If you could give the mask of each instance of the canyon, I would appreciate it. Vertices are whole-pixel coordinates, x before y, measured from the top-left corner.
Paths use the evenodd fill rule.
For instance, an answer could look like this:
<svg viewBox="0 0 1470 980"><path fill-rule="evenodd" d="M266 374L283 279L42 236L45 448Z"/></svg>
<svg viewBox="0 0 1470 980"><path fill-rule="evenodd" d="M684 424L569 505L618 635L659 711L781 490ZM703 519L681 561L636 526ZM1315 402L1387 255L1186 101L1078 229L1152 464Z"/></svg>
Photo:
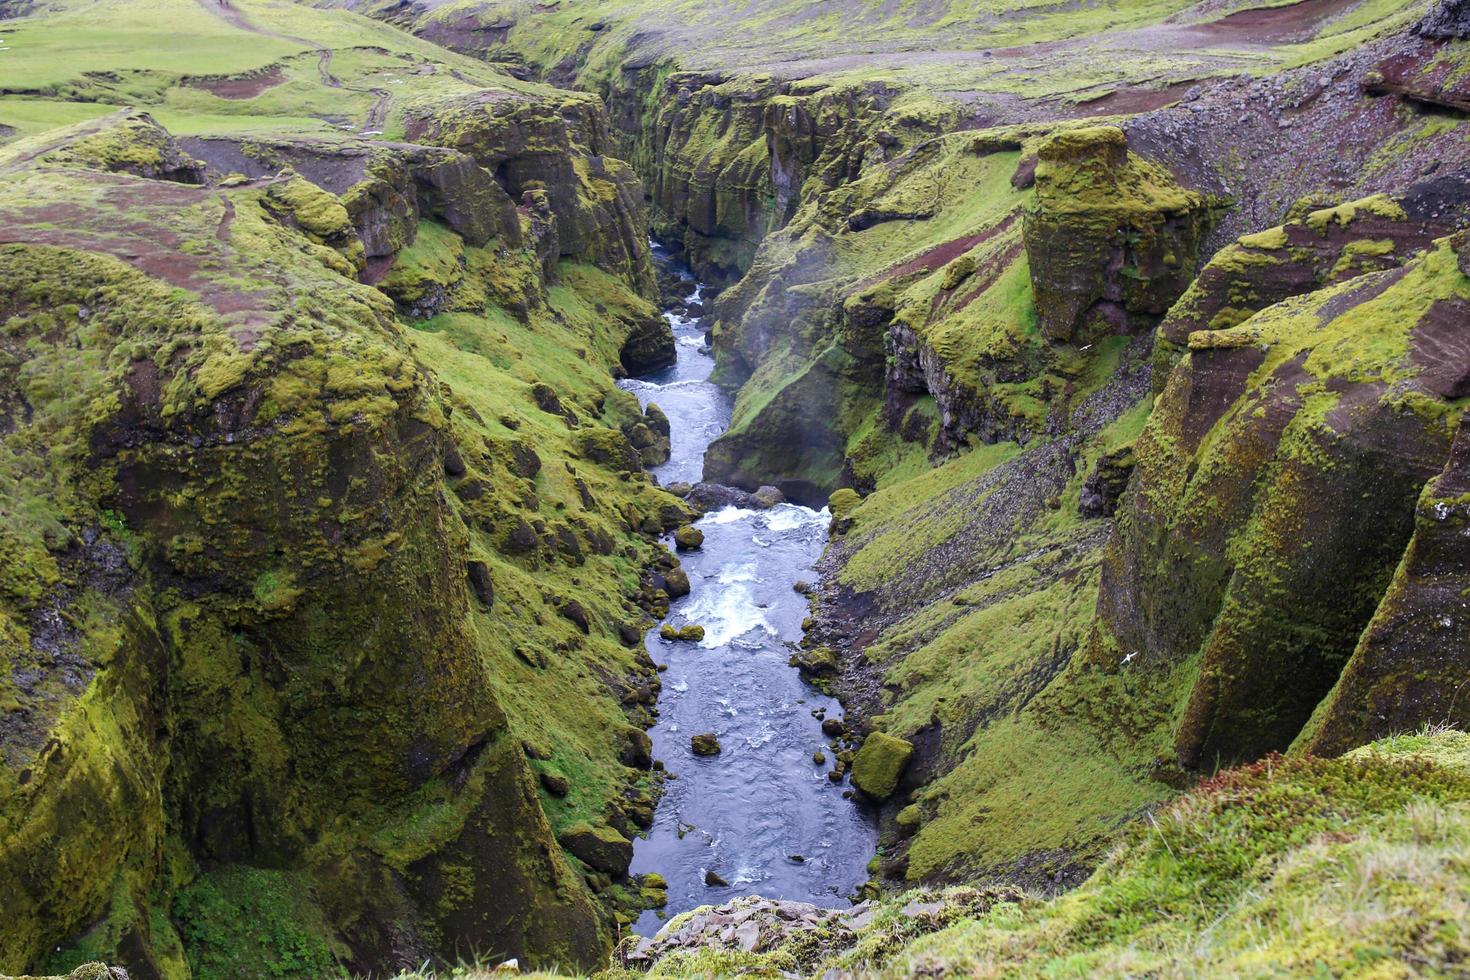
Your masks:
<svg viewBox="0 0 1470 980"><path fill-rule="evenodd" d="M53 0L0 11L0 907L0 971L64 974L102 961L138 977L452 975L456 961L618 975L1012 973L1027 975L1455 974L1470 954L1463 933L1470 677L1470 437L1462 425L1470 400L1470 7L1455 0L1148 0L1142 3L483 0L268 3L263 0ZM1388 854L1404 877L1362 875L1373 901L1342 898L1345 879Z"/></svg>

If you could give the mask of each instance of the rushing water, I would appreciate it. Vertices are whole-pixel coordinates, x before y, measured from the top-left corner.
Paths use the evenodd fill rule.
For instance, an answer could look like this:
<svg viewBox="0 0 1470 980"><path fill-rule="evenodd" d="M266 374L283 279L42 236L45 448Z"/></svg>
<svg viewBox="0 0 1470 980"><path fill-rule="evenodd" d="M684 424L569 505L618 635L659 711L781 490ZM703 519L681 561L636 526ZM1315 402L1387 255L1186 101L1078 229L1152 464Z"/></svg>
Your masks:
<svg viewBox="0 0 1470 980"><path fill-rule="evenodd" d="M827 776L831 756L814 710L840 716L839 703L806 685L788 661L808 605L793 585L814 580L813 566L825 541L828 514L787 503L765 511L728 508L707 514L697 525L706 535L702 550L680 556L691 582L691 594L673 604L669 622L702 624L706 632L702 644L668 643L651 630L646 643L656 662L668 665L659 702L660 718L650 733L656 754L677 777L668 781L648 839L635 842L634 873L658 871L669 882L666 916L751 893L838 907L867 878L866 865L875 847L875 829ZM621 383L643 402L656 401L671 421L672 457L653 471L663 483L700 480L705 448L730 422L730 398L707 380L714 365L695 319L667 312L677 341L678 363L655 375ZM715 732L722 748L720 755L699 758L691 752L690 735ZM635 925L638 932L651 935L662 924L659 915L647 911ZM814 765L811 755L819 749L829 755L828 767ZM690 279L691 301L699 300L699 285ZM707 871L729 884L706 884Z"/></svg>

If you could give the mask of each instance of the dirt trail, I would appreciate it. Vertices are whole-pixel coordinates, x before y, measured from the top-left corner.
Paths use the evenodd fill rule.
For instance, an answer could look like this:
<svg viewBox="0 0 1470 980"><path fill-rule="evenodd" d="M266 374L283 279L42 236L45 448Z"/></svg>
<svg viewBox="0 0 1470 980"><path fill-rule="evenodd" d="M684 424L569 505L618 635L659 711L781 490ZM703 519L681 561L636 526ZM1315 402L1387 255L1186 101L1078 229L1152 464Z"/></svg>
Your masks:
<svg viewBox="0 0 1470 980"><path fill-rule="evenodd" d="M381 133L387 117L388 110L391 104L391 93L385 89L375 88L370 90L377 98L374 104L370 109L360 132L376 134Z"/></svg>
<svg viewBox="0 0 1470 980"><path fill-rule="evenodd" d="M270 30L254 24L246 18L242 12L227 0L198 0L201 7L238 29L259 35L306 46L318 53L318 72L323 84L335 88L342 88L342 83L330 70L333 54L331 49L313 40Z"/></svg>

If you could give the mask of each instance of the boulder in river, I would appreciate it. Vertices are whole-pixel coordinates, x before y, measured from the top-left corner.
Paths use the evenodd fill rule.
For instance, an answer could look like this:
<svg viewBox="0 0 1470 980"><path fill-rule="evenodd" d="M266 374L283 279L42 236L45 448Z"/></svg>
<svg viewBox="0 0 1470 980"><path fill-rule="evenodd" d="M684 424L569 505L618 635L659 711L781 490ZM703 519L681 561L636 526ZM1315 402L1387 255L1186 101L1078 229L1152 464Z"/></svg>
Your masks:
<svg viewBox="0 0 1470 980"><path fill-rule="evenodd" d="M872 798L886 800L893 793L913 751L913 745L906 740L881 732L873 732L865 740L853 761L852 770L852 784Z"/></svg>
<svg viewBox="0 0 1470 980"><path fill-rule="evenodd" d="M845 730L845 726L842 720L835 718L824 718L821 725L821 729L824 735L831 737L836 737L842 735Z"/></svg>
<svg viewBox="0 0 1470 980"><path fill-rule="evenodd" d="M679 629L678 634L679 641L699 643L703 641L705 637L705 630L703 626L698 624L686 624Z"/></svg>
<svg viewBox="0 0 1470 980"><path fill-rule="evenodd" d="M719 484L701 482L693 486L685 496L687 502L702 512L706 513L728 507L755 509L751 493Z"/></svg>
<svg viewBox="0 0 1470 980"><path fill-rule="evenodd" d="M722 750L715 733L703 733L690 736L691 749L697 756L711 756L719 754Z"/></svg>
<svg viewBox="0 0 1470 980"><path fill-rule="evenodd" d="M785 502L786 498L783 492L774 486L761 486L754 493L750 495L752 504L756 509L769 509L781 503Z"/></svg>
<svg viewBox="0 0 1470 980"><path fill-rule="evenodd" d="M675 542L678 550L685 551L699 550L704 541L704 534L699 528L687 524L678 528L675 534Z"/></svg>
<svg viewBox="0 0 1470 980"><path fill-rule="evenodd" d="M584 822L573 825L558 836L558 842L571 854L593 869L617 876L625 875L633 855L633 844L611 827L594 825Z"/></svg>
<svg viewBox="0 0 1470 980"><path fill-rule="evenodd" d="M729 882L713 870L707 870L704 877L705 883L708 887L728 887Z"/></svg>

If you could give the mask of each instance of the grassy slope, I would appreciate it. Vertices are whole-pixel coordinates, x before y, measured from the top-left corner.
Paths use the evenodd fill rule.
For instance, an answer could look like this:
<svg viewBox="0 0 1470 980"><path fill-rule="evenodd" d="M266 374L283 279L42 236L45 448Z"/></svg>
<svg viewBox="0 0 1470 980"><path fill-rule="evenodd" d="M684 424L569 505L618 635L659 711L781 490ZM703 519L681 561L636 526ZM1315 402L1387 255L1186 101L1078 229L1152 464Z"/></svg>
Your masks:
<svg viewBox="0 0 1470 980"><path fill-rule="evenodd" d="M1120 977L1129 976L1455 976L1469 953L1466 850L1470 834L1470 737L1454 731L1390 738L1336 760L1274 758L1226 773L1137 823L1086 885L1060 898L1040 900L999 893L980 900L963 890L929 897L945 907L914 918L900 911L911 895L888 900L856 942L837 940L835 953L795 941L758 956L711 952L667 959L653 971L662 976L780 968L817 976L830 968L897 978L936 970L974 976ZM966 902L990 907L977 914L962 911Z"/></svg>
<svg viewBox="0 0 1470 980"><path fill-rule="evenodd" d="M816 7L791 0L767 0L746 4L712 4L689 0L620 0L610 3L573 0L552 6L516 0L486 4L478 0L452 0L422 13L417 30L445 29L467 15L483 23L513 23L507 39L493 47L497 55L509 54L543 68L578 65L584 81L613 78L626 46L645 56L666 57L691 70L717 69L808 79L810 85L855 84L872 81L920 86L923 97L951 96L964 101L977 92L1087 100L1126 84L1161 87L1177 81L1236 71L1262 72L1316 60L1347 49L1387 27L1409 23L1421 5L1388 0L1372 0L1329 22L1316 38L1275 46L1210 39L1173 29L1215 19L1246 4L1213 5L1207 12L1184 0L1065 5L1027 0L950 0L917 8L868 0L845 0ZM966 57L967 52L1015 48L1019 51L994 59ZM1106 58L1077 56L1095 45L1109 54Z"/></svg>
<svg viewBox="0 0 1470 980"><path fill-rule="evenodd" d="M413 103L487 89L510 93L546 92L545 88L520 82L473 59L457 55L371 19L346 11L315 11L294 3L241 0L224 8L212 0L98 1L94 3L62 3L39 9L30 16L4 22L5 55L0 58L0 123L26 135L107 112L106 106L143 106L177 135L259 132L325 136L359 129L382 92L390 97L384 137L402 137L401 111ZM248 98L220 96L207 87L219 80L272 76L263 90ZM327 71L339 84L325 84L321 72ZM331 57L320 65L324 49Z"/></svg>

